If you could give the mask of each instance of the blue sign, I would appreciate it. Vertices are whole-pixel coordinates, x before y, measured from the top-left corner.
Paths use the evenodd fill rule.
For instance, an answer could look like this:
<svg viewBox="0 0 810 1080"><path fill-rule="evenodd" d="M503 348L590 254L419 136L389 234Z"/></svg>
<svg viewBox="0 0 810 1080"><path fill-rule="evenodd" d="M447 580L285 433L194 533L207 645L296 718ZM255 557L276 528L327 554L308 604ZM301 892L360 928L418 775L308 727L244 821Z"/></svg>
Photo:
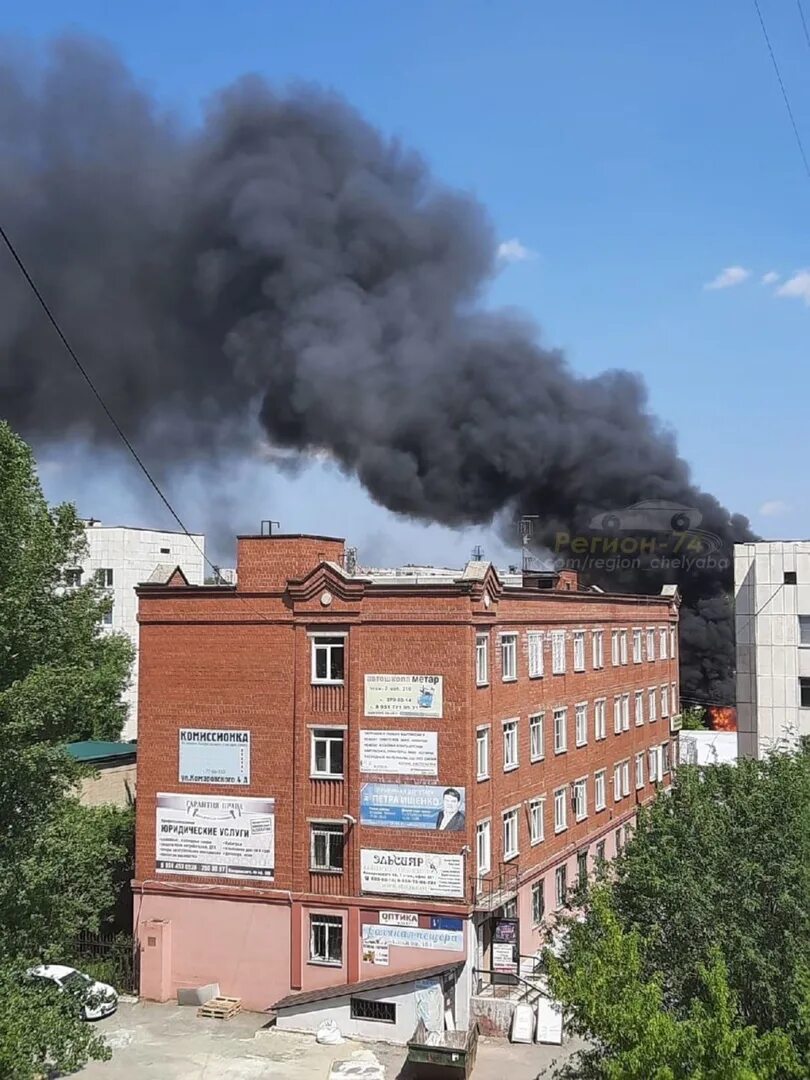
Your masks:
<svg viewBox="0 0 810 1080"><path fill-rule="evenodd" d="M437 916L430 916L430 928L434 929L450 931L461 931L463 927L463 920L457 917Z"/></svg>
<svg viewBox="0 0 810 1080"><path fill-rule="evenodd" d="M361 786L360 805L360 825L456 832L465 831L465 789L435 785L404 785L369 783Z"/></svg>

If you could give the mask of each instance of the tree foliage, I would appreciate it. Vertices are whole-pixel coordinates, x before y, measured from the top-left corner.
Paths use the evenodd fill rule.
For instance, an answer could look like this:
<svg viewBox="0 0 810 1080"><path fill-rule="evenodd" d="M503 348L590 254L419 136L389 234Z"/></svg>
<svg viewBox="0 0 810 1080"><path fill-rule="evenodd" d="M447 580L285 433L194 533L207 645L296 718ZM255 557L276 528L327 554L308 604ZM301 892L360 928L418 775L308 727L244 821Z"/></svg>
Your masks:
<svg viewBox="0 0 810 1080"><path fill-rule="evenodd" d="M673 1067L672 1077L755 1077L810 1076L810 756L806 745L796 754L778 753L763 761L741 760L736 766L680 767L671 791L640 812L635 835L609 876L588 893L585 922L572 925L562 957L549 957L555 991L572 1011L577 1030L595 1040L600 1052L589 1062L595 1076L638 1077L629 1064L637 1053L650 1065L661 1051L661 1067ZM679 1031L693 1048L710 1040L727 1055L726 1071L709 1071L710 1056L698 1064L682 1055ZM602 968L614 969L616 982L610 985ZM785 1042L792 1048L793 1066L785 1054ZM625 1005L636 1021L626 1026ZM596 1001L600 977L604 999Z"/></svg>
<svg viewBox="0 0 810 1080"><path fill-rule="evenodd" d="M70 1068L101 1052L102 1044L79 1021L60 994L60 1006L47 1006L20 981L20 971L41 960L62 959L78 930L94 929L115 900L112 873L125 854L120 821L113 813L80 806L74 793L84 771L65 753L64 744L78 738L117 738L124 718L119 698L128 678L133 649L127 639L100 631L100 620L108 602L94 581L78 588L68 587L66 571L81 563L84 531L73 506L48 507L40 488L29 449L4 423L0 423L0 724L3 736L0 740L0 1055L0 1075L16 1078L41 1075L44 1067L57 1061Z"/></svg>

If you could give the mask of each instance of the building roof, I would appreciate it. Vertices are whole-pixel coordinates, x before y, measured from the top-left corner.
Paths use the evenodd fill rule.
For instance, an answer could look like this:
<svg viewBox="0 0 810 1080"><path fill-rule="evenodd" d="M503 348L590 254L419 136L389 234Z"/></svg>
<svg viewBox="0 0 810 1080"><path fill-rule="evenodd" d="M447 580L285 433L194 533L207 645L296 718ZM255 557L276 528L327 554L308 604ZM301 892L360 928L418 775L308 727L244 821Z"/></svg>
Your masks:
<svg viewBox="0 0 810 1080"><path fill-rule="evenodd" d="M289 994L270 1007L275 1011L344 996L362 993L432 977L459 970L463 966L462 962L441 964L415 970L398 972L383 976L309 991Z"/></svg>
<svg viewBox="0 0 810 1080"><path fill-rule="evenodd" d="M138 526L119 524L105 524L95 518L81 519L86 530L122 530L152 533L158 535L174 535L188 537L195 539L205 539L204 534L188 533L182 530L167 528L157 528L150 526Z"/></svg>
<svg viewBox="0 0 810 1080"><path fill-rule="evenodd" d="M137 745L134 741L130 743L92 740L86 740L67 744L66 748L68 753L77 761L84 763L95 763L105 762L109 763L130 758L135 759L137 751Z"/></svg>

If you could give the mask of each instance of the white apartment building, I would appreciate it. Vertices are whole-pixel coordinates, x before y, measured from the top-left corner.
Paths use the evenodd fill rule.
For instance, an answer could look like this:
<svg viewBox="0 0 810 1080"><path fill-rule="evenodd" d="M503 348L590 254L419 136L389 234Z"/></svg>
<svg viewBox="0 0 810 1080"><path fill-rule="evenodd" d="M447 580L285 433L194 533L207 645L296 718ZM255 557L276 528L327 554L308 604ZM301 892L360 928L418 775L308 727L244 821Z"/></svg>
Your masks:
<svg viewBox="0 0 810 1080"><path fill-rule="evenodd" d="M76 585L96 574L113 598L112 610L105 623L111 630L124 632L131 638L136 650L131 682L124 695L128 713L121 739L127 741L137 738L138 668L138 601L134 588L156 574L169 573L179 565L190 584L204 584L204 536L199 534L188 537L184 533L122 526L107 526L91 518L85 524L88 553L79 575L74 578Z"/></svg>
<svg viewBox="0 0 810 1080"><path fill-rule="evenodd" d="M794 746L801 735L810 735L810 541L770 541L735 545L735 602L738 736L740 756L761 757L777 745Z"/></svg>

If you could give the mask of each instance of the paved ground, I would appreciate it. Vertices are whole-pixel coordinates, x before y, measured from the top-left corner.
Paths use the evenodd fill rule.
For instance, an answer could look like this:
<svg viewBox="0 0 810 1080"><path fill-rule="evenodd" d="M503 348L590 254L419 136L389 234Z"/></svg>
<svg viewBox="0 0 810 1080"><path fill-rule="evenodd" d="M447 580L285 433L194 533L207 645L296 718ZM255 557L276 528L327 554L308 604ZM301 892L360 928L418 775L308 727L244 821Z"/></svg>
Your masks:
<svg viewBox="0 0 810 1080"><path fill-rule="evenodd" d="M261 1080L326 1080L331 1062L337 1059L375 1056L386 1068L386 1080L397 1080L405 1058L404 1048L349 1041L338 1047L319 1046L312 1037L264 1028L264 1017L246 1012L228 1021L198 1019L195 1008L145 1003L122 1003L114 1016L97 1024L114 1050L110 1062L92 1062L78 1074L82 1080ZM550 1076L549 1065L567 1051L554 1047L513 1045L497 1040L481 1040L473 1080L532 1080Z"/></svg>

